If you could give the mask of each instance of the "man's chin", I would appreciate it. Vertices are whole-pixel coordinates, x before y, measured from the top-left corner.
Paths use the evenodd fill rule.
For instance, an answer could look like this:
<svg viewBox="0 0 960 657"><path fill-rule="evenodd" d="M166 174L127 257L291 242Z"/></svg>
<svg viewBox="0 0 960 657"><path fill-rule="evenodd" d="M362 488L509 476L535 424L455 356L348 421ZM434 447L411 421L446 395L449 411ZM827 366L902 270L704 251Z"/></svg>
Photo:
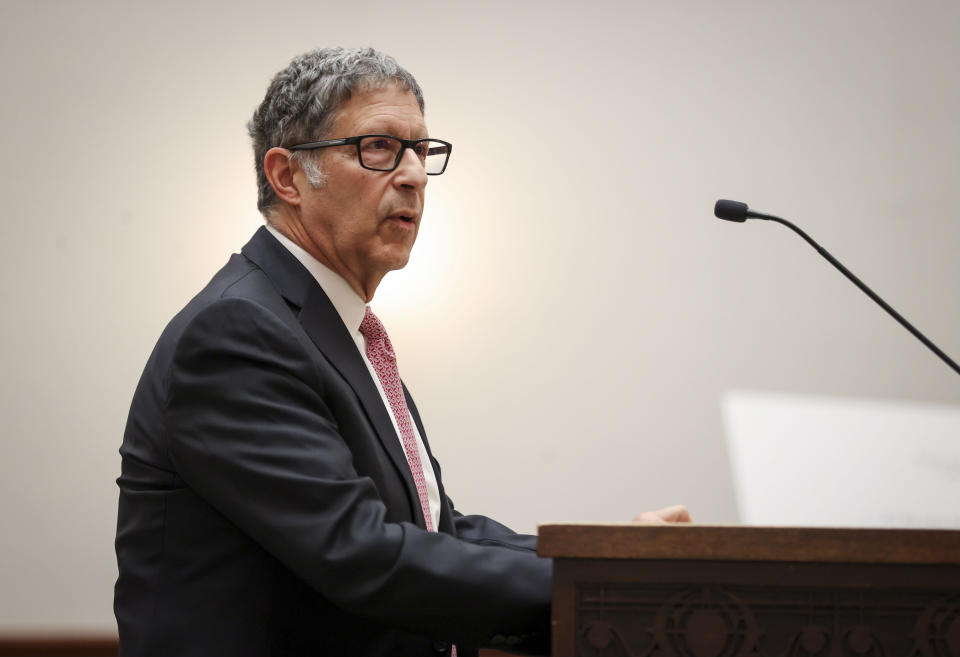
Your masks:
<svg viewBox="0 0 960 657"><path fill-rule="evenodd" d="M412 245L408 245L392 244L385 247L380 259L382 271L392 271L404 268L409 262Z"/></svg>
<svg viewBox="0 0 960 657"><path fill-rule="evenodd" d="M409 251L406 256L395 260L393 264L390 268L391 271L403 269L409 262Z"/></svg>

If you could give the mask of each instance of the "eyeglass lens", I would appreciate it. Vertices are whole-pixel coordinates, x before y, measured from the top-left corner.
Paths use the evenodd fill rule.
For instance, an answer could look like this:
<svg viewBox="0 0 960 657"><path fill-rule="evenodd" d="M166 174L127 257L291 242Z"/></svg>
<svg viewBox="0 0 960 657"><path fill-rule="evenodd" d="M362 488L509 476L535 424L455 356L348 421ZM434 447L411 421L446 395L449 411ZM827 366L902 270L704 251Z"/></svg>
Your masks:
<svg viewBox="0 0 960 657"><path fill-rule="evenodd" d="M361 163L368 168L389 171L397 165L402 144L397 139L379 136L371 136L360 139L359 148ZM427 173L434 174L443 171L449 152L448 147L443 142L428 140L417 142L411 148L424 166Z"/></svg>

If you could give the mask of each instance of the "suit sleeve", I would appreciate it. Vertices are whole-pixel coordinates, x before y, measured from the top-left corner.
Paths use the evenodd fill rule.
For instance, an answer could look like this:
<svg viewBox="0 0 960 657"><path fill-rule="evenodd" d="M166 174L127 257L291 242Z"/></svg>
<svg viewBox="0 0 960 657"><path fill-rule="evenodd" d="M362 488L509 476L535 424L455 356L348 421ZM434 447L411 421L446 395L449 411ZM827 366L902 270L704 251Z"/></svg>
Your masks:
<svg viewBox="0 0 960 657"><path fill-rule="evenodd" d="M398 628L472 645L489 645L495 636L510 637L512 646L536 652L548 651L552 564L527 550L469 539L483 523L459 517L466 540L421 530L410 523L385 523L385 508L372 481L355 473L351 454L324 399L324 382L318 367L290 328L264 307L244 299L223 299L204 309L190 321L177 343L169 372L164 431L172 460L184 481L239 528L329 600L345 610Z"/></svg>
<svg viewBox="0 0 960 657"><path fill-rule="evenodd" d="M453 516L457 536L464 540L483 545L498 545L535 552L537 548L537 537L533 535L519 534L508 527L488 517L481 515L464 515L454 509Z"/></svg>

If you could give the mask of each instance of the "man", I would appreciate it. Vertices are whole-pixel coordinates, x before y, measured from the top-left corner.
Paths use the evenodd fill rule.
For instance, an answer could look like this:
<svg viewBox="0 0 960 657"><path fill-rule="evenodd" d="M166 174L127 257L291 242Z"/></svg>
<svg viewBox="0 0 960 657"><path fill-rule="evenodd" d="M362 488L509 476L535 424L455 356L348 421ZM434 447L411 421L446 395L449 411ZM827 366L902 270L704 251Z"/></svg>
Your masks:
<svg viewBox="0 0 960 657"><path fill-rule="evenodd" d="M254 143L260 208L268 223L167 326L148 362L133 401L123 443L117 542L119 571L114 601L123 656L404 655L472 654L483 645L544 654L549 651L550 561L536 557L534 537L520 535L485 517L459 515L448 498L414 403L399 380L393 352L382 326L367 306L386 272L405 266L418 231L428 176L445 170L452 145L429 137L424 121L422 92L413 77L390 58L373 50L323 49L299 57L274 78L249 127Z"/></svg>

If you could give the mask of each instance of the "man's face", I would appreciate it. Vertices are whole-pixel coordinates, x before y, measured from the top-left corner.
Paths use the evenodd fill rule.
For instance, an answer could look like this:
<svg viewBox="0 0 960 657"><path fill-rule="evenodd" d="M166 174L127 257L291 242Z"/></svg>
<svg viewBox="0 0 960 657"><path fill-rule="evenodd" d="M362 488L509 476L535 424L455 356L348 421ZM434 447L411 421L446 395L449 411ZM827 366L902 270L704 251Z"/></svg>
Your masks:
<svg viewBox="0 0 960 657"><path fill-rule="evenodd" d="M359 284L361 296L369 299L385 273L405 266L416 238L422 211L427 177L423 166L412 151L406 150L398 167L393 172L379 172L362 168L358 160L356 146L351 145L325 148L319 156L319 164L325 175L325 183L318 189L309 188L302 171L297 171L295 179L301 192L301 220L308 243L303 246L323 263L343 276L356 289ZM342 138L365 134L387 134L407 139L424 138L428 135L424 119L414 95L393 85L356 93L340 109L328 138Z"/></svg>

